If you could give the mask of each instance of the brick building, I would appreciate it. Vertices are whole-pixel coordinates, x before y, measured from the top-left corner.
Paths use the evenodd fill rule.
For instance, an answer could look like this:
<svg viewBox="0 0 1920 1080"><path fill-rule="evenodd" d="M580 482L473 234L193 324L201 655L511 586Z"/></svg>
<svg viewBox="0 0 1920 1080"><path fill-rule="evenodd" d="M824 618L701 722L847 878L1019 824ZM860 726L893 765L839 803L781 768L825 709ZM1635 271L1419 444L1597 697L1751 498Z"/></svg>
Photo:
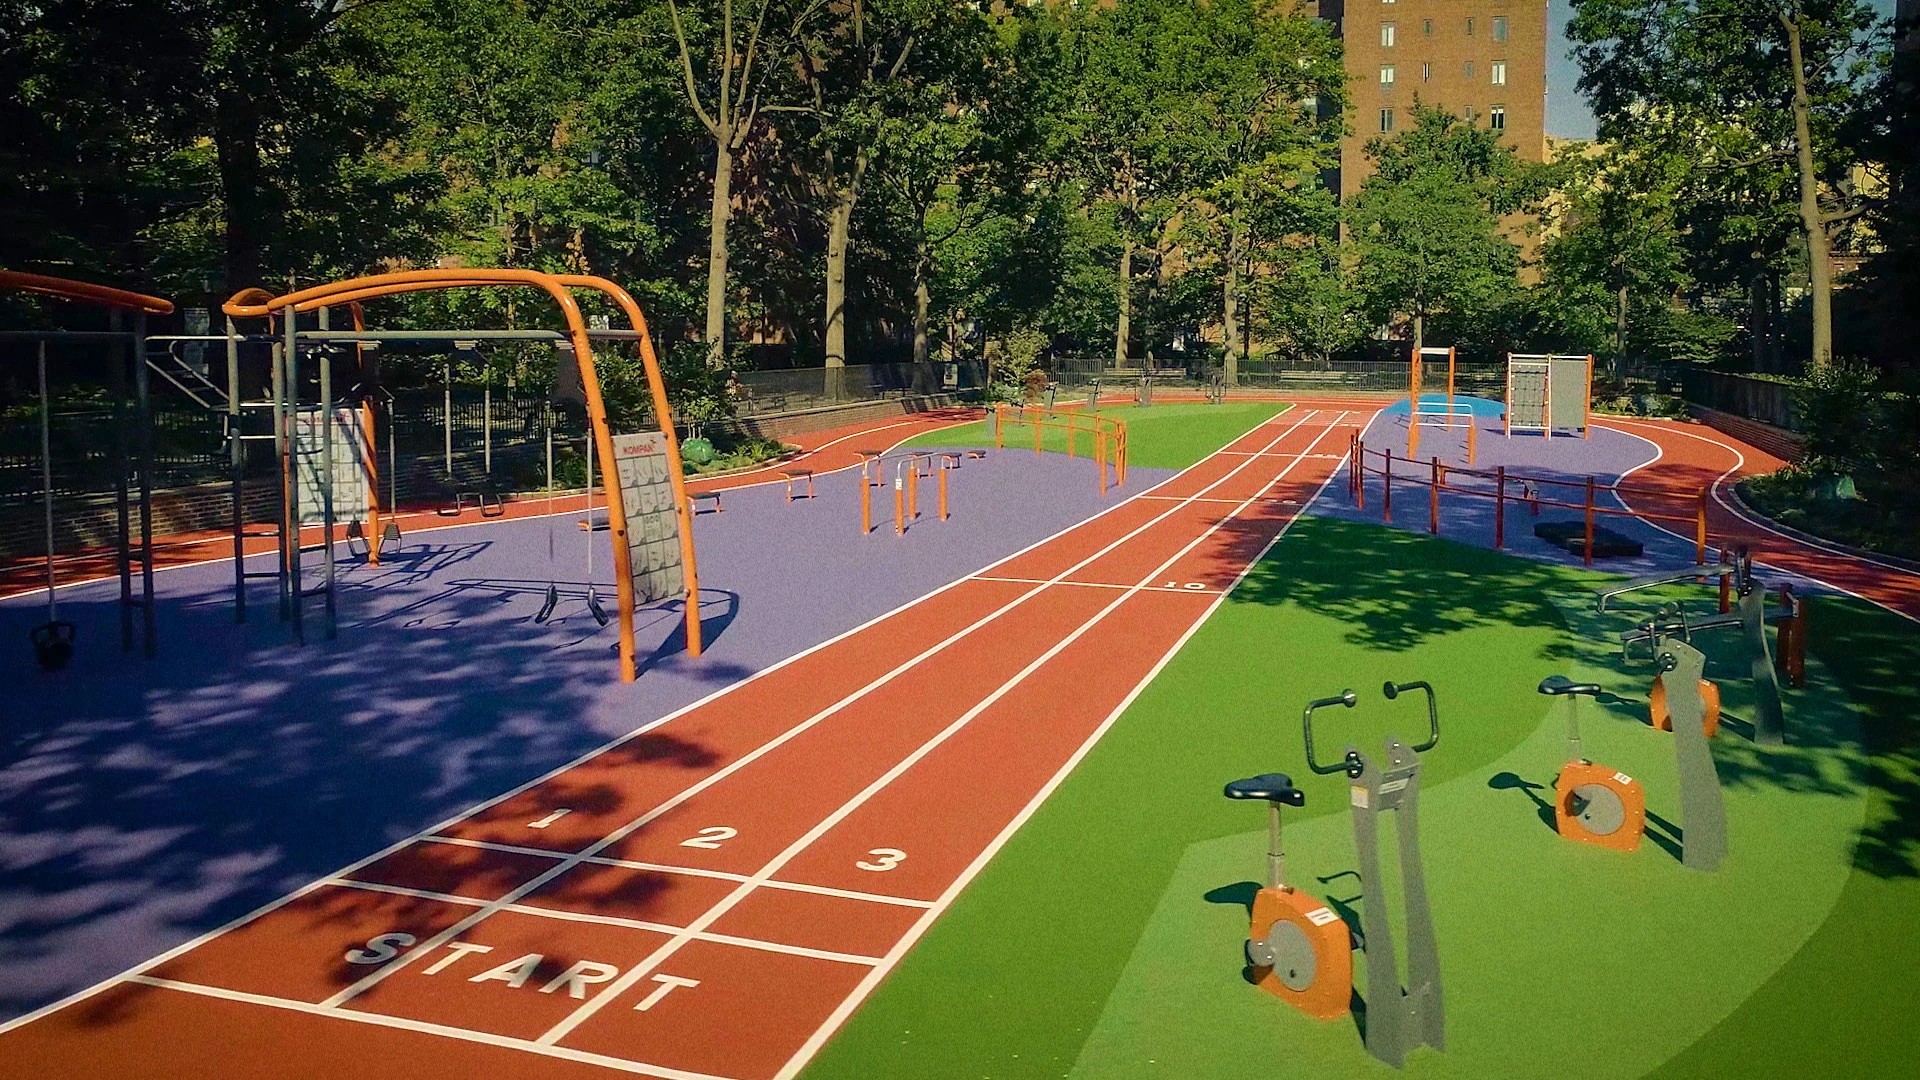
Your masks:
<svg viewBox="0 0 1920 1080"><path fill-rule="evenodd" d="M1545 153L1545 119L1547 0L1321 0L1307 9L1332 23L1343 40L1353 108L1350 133L1342 142L1337 190L1344 202L1373 171L1363 148L1370 138L1403 130L1410 123L1414 103L1443 108L1502 133L1503 140L1525 161L1542 161Z"/></svg>

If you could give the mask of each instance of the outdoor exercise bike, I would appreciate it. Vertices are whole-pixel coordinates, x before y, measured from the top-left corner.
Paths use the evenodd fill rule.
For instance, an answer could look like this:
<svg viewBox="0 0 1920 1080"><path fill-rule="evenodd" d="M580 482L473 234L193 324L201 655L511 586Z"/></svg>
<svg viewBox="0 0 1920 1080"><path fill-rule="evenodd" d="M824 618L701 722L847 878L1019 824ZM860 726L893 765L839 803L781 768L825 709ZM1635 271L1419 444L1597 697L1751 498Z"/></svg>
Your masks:
<svg viewBox="0 0 1920 1080"><path fill-rule="evenodd" d="M1578 729L1579 696L1597 697L1602 691L1598 684L1576 683L1562 675L1552 675L1540 682L1538 693L1567 700L1569 756L1555 782L1555 826L1561 838L1624 851L1636 851L1645 832L1645 794L1641 783L1626 774L1585 758Z"/></svg>
<svg viewBox="0 0 1920 1080"><path fill-rule="evenodd" d="M1790 674L1804 671L1800 651L1804 643L1805 604L1783 585L1781 607L1767 608L1764 585L1754 579L1750 552L1742 547L1730 560L1724 556L1719 566L1642 578L1600 594L1598 608L1604 612L1608 600L1639 588L1685 580L1719 579L1723 605L1732 611L1704 617L1689 614L1677 604L1663 604L1649 620L1621 635L1622 656L1631 661L1642 648L1645 659L1654 659L1659 640L1676 639L1690 643L1695 633L1729 629L1740 630L1754 694L1753 741L1766 746L1784 743L1784 718L1775 659L1768 645L1765 629L1770 622L1777 625ZM1721 711L1719 687L1702 678L1696 687L1703 700L1702 725L1707 738L1717 732ZM1673 729L1666 678L1657 678L1649 693L1650 721L1661 730Z"/></svg>
<svg viewBox="0 0 1920 1080"><path fill-rule="evenodd" d="M1425 741L1409 746L1391 735L1386 739L1384 760L1375 762L1349 743L1340 762L1323 765L1315 758L1312 719L1315 707L1336 703L1352 706L1352 691L1310 705L1303 716L1303 731L1309 767L1319 774L1345 773L1349 780L1349 798L1366 915L1362 935L1367 977L1365 1044L1371 1055L1397 1068L1403 1065L1407 1052L1421 1044L1444 1050L1444 1008L1438 954L1424 878L1417 814L1421 754L1437 745L1440 733L1435 694L1429 682L1385 683L1382 691L1389 701L1413 689L1425 692L1429 732ZM1406 924L1407 979L1401 983L1379 855L1379 815L1393 810Z"/></svg>
<svg viewBox="0 0 1920 1080"><path fill-rule="evenodd" d="M1223 789L1227 799L1267 801L1269 808L1268 884L1256 894L1252 907L1249 937L1244 946L1245 958L1260 987L1317 1019L1334 1019L1351 1011L1353 939L1347 923L1323 902L1286 884L1281 829L1281 805L1304 807L1305 796L1286 774L1271 773L1230 782ZM1317 700L1305 707L1308 718L1315 709L1337 704L1352 708L1356 698L1351 690L1338 697Z"/></svg>

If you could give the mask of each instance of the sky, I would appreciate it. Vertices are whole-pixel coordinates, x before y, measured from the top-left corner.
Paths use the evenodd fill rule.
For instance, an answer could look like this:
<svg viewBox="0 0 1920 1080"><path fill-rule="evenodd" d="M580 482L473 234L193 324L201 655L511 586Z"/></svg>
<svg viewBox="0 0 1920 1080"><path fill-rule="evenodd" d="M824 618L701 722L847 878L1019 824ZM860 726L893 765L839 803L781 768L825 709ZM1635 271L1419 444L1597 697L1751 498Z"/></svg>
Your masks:
<svg viewBox="0 0 1920 1080"><path fill-rule="evenodd" d="M1572 13L1570 0L1549 0L1547 57L1548 91L1545 128L1548 135L1569 138L1592 138L1595 133L1594 119L1584 99L1577 90L1579 69L1568 56L1569 46L1564 35L1565 26ZM1872 7L1884 17L1892 16L1894 0L1868 0Z"/></svg>

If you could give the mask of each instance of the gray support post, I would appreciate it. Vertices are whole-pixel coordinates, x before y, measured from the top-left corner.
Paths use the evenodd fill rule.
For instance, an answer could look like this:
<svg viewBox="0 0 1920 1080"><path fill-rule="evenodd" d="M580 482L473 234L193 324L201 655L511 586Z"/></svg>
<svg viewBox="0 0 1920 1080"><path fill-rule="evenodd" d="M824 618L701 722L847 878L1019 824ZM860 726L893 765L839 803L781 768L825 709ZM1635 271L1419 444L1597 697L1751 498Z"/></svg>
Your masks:
<svg viewBox="0 0 1920 1080"><path fill-rule="evenodd" d="M144 655L150 658L156 656L156 636L154 602L154 576L152 534L152 475L154 463L154 420L151 404L149 369L146 362L146 318L144 312L135 315L135 332L129 347L134 375L136 418L135 436L138 441L140 554L141 568L141 599Z"/></svg>
<svg viewBox="0 0 1920 1080"><path fill-rule="evenodd" d="M290 559L288 548L289 488L291 481L291 460L288 452L291 434L285 410L285 371L283 359L284 344L276 341L270 349L270 411L278 490L276 517L278 522L275 573L278 595L278 615L282 622L290 621L292 613L288 596L287 575Z"/></svg>
<svg viewBox="0 0 1920 1080"><path fill-rule="evenodd" d="M232 318L225 319L227 339L227 407L228 435L231 470L231 523L232 527L235 623L246 623L246 606L244 548L245 520L244 495L245 447L240 378L238 329Z"/></svg>
<svg viewBox="0 0 1920 1080"><path fill-rule="evenodd" d="M1390 740L1387 749L1392 775L1408 775L1407 786L1397 793L1396 825L1407 924L1406 929L1408 967L1405 999L1411 1025L1411 1045L1427 1044L1438 1050L1445 1050L1443 1002L1438 951L1424 878L1424 865L1419 844L1418 804L1419 768L1416 753L1396 740Z"/></svg>
<svg viewBox="0 0 1920 1080"><path fill-rule="evenodd" d="M491 474L491 430L492 426L490 370L486 371L483 393L483 470L489 478Z"/></svg>
<svg viewBox="0 0 1920 1080"><path fill-rule="evenodd" d="M1784 744L1784 717L1776 670L1766 637L1765 624L1764 590L1755 582L1739 599L1737 607L1749 656L1754 694L1754 741L1760 745L1780 746Z"/></svg>
<svg viewBox="0 0 1920 1080"><path fill-rule="evenodd" d="M321 439L320 464L323 540L323 576L322 589L323 609L322 632L324 640L333 640L336 636L335 552L334 547L334 463L333 448L334 414L330 357L322 351L318 354ZM329 312L324 306L319 313L321 329L328 328Z"/></svg>
<svg viewBox="0 0 1920 1080"><path fill-rule="evenodd" d="M1727 852L1727 825L1722 790L1704 728L1705 704L1699 688L1706 657L1686 642L1669 639L1660 642L1657 660L1663 682L1675 739L1681 815L1683 866L1705 872L1715 871Z"/></svg>
<svg viewBox="0 0 1920 1080"><path fill-rule="evenodd" d="M1269 807L1269 887L1278 890L1284 886L1284 849L1282 845L1281 807L1279 801L1270 799L1268 803Z"/></svg>

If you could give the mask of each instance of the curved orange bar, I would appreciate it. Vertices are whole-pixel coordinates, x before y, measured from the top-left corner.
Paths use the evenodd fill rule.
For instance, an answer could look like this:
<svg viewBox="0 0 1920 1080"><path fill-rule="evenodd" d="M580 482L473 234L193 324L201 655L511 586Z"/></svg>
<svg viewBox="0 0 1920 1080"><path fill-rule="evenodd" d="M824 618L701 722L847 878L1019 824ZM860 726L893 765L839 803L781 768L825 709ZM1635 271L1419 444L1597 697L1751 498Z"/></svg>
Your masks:
<svg viewBox="0 0 1920 1080"><path fill-rule="evenodd" d="M613 547L616 593L620 609L619 646L622 681L634 681L638 674L633 615L635 607L625 509L618 483L609 425L592 360L591 346L583 316L572 294L553 276L533 271L504 269L440 269L399 272L344 280L262 300L262 290L248 289L229 299L222 310L232 318L267 317L290 310L298 312L408 292L467 287L510 286L541 288L560 306L582 375L597 454L601 460Z"/></svg>
<svg viewBox="0 0 1920 1080"><path fill-rule="evenodd" d="M686 590L686 632L688 655L698 658L703 648L699 608L699 592L696 556L692 536L691 505L686 489L680 449L664 384L664 376L653 347L647 322L638 304L624 288L608 279L589 275L556 275L562 286L594 289L608 296L627 316L631 327L638 335L638 348L667 450L669 478L674 493ZM598 398L600 392L597 377L588 363L582 366L583 384L590 399Z"/></svg>
<svg viewBox="0 0 1920 1080"><path fill-rule="evenodd" d="M42 275L0 270L0 288L14 289L60 298L137 311L148 314L168 314L174 311L174 305L167 300L90 283Z"/></svg>

